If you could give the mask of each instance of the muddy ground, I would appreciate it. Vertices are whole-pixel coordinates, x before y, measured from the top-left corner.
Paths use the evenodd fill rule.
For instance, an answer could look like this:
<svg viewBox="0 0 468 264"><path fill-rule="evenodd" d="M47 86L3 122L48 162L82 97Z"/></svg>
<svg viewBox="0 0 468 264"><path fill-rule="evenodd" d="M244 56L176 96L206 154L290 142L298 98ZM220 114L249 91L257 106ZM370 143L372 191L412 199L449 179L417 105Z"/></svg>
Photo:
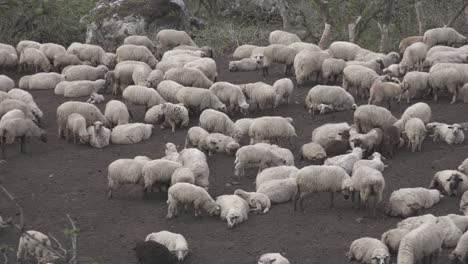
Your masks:
<svg viewBox="0 0 468 264"><path fill-rule="evenodd" d="M177 130L174 135L168 130L155 129L153 135L149 140L133 145L111 145L103 149L95 149L85 145L77 145L58 139L55 117L56 108L66 100L53 94L53 90L31 92L45 115L44 126L49 136L48 144L32 140L27 146L27 154L19 154L19 145L12 145L7 147L8 161L0 166L0 178L24 208L27 229L32 229L53 234L64 240L63 230L69 228L66 213L72 216L80 230L78 241L79 263L123 264L136 263L132 247L149 233L164 230L168 230L183 234L188 241L191 252L186 260L185 264L239 264L256 263L257 257L266 252L281 252L294 264L347 263L345 256L351 242L360 237L367 236L379 238L383 232L395 226L399 219L388 217L380 213L376 219L362 218L364 213L353 208L350 202L338 196L335 209L329 210L329 194L315 194L306 202L306 212L294 212L292 203L274 205L267 215L250 214L248 221L231 230L221 220L207 216L197 219L191 214L182 214L172 221L165 218L167 210L166 195L159 193L152 194L149 200L142 200L140 187L126 186L118 190L113 200L107 199L107 165L118 158L131 158L137 155L145 155L155 159L163 156L165 142L172 142L179 146L183 145L187 129ZM427 187L434 173L440 170L456 168L468 155L468 145L450 146L425 140L421 153L412 153L405 149L400 150L396 158L386 162L390 166L384 173L387 185L383 199L388 200L391 191L404 187ZM301 145L310 141L312 129L329 122L352 122L352 111L312 118L303 109L304 99L311 85L295 90L291 105L284 105L275 110L273 114L292 117L299 137L292 150L296 153ZM233 175L233 157L214 155L209 158L211 193L213 197L224 194L231 194L237 187L254 191L254 175L244 178L240 186L227 185ZM468 105L460 103L450 106L448 97L443 97L438 103L428 101L433 111L433 120L450 123L468 121ZM253 82L263 80L259 72L231 73L227 71L227 60L221 58L218 62L219 80L240 83ZM444 198L442 202L426 212L441 215L458 212L458 198ZM8 229L0 232L0 244L7 243L16 249L18 238L18 233ZM0 196L0 216L15 215L16 209L6 201L5 196ZM270 84L283 77L280 67L275 67L265 81ZM137 122L142 122L145 108L132 106ZM394 107L393 112L397 117L409 106L405 103ZM437 263L447 263L447 249ZM297 167L309 165L296 160ZM191 126L196 125L199 120L191 120ZM104 103L99 108L104 109Z"/></svg>

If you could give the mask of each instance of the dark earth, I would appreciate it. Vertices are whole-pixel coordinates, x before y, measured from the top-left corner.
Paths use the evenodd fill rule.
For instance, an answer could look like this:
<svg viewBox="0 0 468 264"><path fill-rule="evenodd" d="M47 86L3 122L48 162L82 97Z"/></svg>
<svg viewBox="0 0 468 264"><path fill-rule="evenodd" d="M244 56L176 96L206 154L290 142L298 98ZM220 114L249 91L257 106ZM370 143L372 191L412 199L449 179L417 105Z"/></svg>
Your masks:
<svg viewBox="0 0 468 264"><path fill-rule="evenodd" d="M383 232L394 227L400 219L388 217L381 212L373 219L367 218L364 211L359 211L340 196L336 200L334 209L329 209L329 193L315 194L306 201L306 212L293 212L293 203L274 205L267 215L249 214L249 220L231 230L227 228L226 222L206 215L197 219L191 212L170 220L166 220L167 206L165 193L153 193L148 200L143 200L139 186L124 186L117 190L113 200L107 199L107 165L117 159L144 155L154 159L164 157L164 144L171 141L182 149L187 129L177 130L175 134L156 127L150 139L135 145L111 145L103 149L94 149L87 145L77 145L57 138L56 108L67 99L54 95L52 90L32 92L36 102L43 111L45 116L43 125L47 132L49 141L45 144L32 139L27 145L27 154L20 154L18 144L7 146L7 162L0 165L0 179L24 208L26 228L52 234L68 243L63 231L70 227L65 214L70 214L75 221L80 231L78 238L78 255L79 263L123 264L136 263L133 247L149 233L165 230L183 234L189 243L190 252L185 264L241 264L254 263L262 253L279 252L295 264L331 264L348 263L345 255L352 240L366 236L379 238ZM421 153L412 153L405 148L401 149L393 160L385 161L389 166L384 173L386 181L385 202L393 190L405 187L427 187L435 172L446 169L455 169L468 155L468 145L450 146L425 140ZM293 117L298 137L292 150L296 155L302 144L310 142L312 129L329 122L352 122L352 111L315 117L310 117L303 108L305 97L311 85L295 90L291 104L281 106L271 114ZM253 182L255 177L253 173L244 178L239 186L230 186L234 168L234 158L220 154L209 157L210 175L210 194L214 197L224 194L232 194L235 189L254 190ZM449 98L444 96L437 102L425 101L431 105L434 121L450 123L468 121L468 105L461 103L449 105ZM239 84L263 80L259 72L230 73L227 69L228 59L217 59L219 80ZM458 213L459 198L445 198L437 205L425 212L439 215ZM6 229L0 232L0 244L6 243L16 250L19 234L12 229ZM17 210L4 195L0 195L0 215L5 217L17 214ZM282 77L282 67L275 66L265 81L270 84ZM143 122L144 107L131 106L131 110L136 113L134 122ZM398 118L408 105L395 103L392 111ZM448 263L448 250L444 250L437 263ZM310 164L296 160L296 165L301 168ZM16 73L6 73L18 80L20 76ZM191 126L197 125L198 120L191 120ZM8 255L14 263L14 252ZM100 104L99 109L104 110L105 104ZM88 98L79 98L82 102Z"/></svg>

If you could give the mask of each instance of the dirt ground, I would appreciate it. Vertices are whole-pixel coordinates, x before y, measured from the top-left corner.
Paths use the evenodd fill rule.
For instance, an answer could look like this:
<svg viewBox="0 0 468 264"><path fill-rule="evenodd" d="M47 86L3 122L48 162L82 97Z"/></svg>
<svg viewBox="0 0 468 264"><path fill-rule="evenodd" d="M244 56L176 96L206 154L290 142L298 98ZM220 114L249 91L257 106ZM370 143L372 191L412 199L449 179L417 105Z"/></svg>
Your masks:
<svg viewBox="0 0 468 264"><path fill-rule="evenodd" d="M179 146L183 145L187 129L177 130L174 135L168 130L155 129L151 139L134 145L111 145L103 149L95 149L85 145L77 145L58 139L55 115L56 108L66 100L49 91L32 92L37 103L44 112L44 125L50 139L47 144L33 140L27 144L27 154L19 154L19 145L12 145L7 148L8 161L0 166L0 178L24 208L27 228L53 234L64 240L63 230L69 227L65 214L72 216L80 230L78 241L79 263L123 264L136 263L133 246L151 232L167 230L183 234L188 241L190 249L186 264L218 263L233 264L256 263L256 259L263 253L278 252L283 254L293 263L303 264L328 263L347 263L345 256L351 242L355 239L365 236L380 238L382 233L395 226L400 219L390 218L380 213L376 219L362 218L365 212L356 210L351 203L339 196L334 209L329 210L329 194L316 194L306 201L306 212L294 212L292 203L274 205L267 215L250 214L248 221L233 229L228 229L225 222L207 215L197 220L192 214L182 214L172 221L165 218L167 212L166 195L159 193L152 194L149 200L142 200L140 187L125 186L118 190L113 200L106 199L107 182L106 177L108 164L119 158L131 158L137 155L145 155L155 159L163 156L165 142L172 142ZM386 184L384 199L388 200L391 191L404 187L427 187L435 172L445 169L455 169L468 155L468 145L451 146L425 141L421 153L411 153L406 148L400 150L396 158L386 162L389 166L384 173ZM292 150L296 153L301 145L311 140L311 130L327 122L352 122L352 111L311 118L303 108L304 99L311 85L295 90L292 105L284 105L275 110L273 115L292 116L299 137ZM234 158L223 155L214 155L209 158L210 174L210 194L214 197L224 194L231 194L238 188L254 191L254 174L244 178L240 186L229 186L233 173ZM450 106L448 97L444 97L436 103L429 102L433 112L433 120L448 123L468 121L468 105L460 103ZM240 83L261 81L260 72L232 73L227 71L227 59L218 59L219 80ZM441 203L426 212L442 215L458 212L459 198L444 198ZM0 233L0 244L6 243L16 248L19 234L8 228ZM0 216L15 215L15 208L0 195ZM265 81L270 84L283 77L280 67L275 67ZM135 122L142 122L145 108L132 106L133 113L137 113ZM404 103L394 107L393 112L399 117L408 105ZM447 263L447 249L437 263ZM309 164L296 160L296 165L301 168ZM196 125L199 120L191 120L191 126ZM104 103L99 108L104 109Z"/></svg>

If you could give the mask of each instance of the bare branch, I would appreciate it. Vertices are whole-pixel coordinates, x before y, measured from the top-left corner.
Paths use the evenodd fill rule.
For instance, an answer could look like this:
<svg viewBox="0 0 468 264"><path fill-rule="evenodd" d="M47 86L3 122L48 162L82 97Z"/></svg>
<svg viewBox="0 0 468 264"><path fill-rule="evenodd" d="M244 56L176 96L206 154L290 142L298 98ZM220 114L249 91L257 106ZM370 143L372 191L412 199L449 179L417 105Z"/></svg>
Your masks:
<svg viewBox="0 0 468 264"><path fill-rule="evenodd" d="M63 251L64 256L65 255L67 254L67 250L65 248L64 249L62 245L52 234L48 233L48 236L52 238L52 239L57 245L60 250Z"/></svg>
<svg viewBox="0 0 468 264"><path fill-rule="evenodd" d="M450 27L454 22L468 6L468 2L465 2L465 4L463 6L457 13L448 23L446 26L446 27Z"/></svg>
<svg viewBox="0 0 468 264"><path fill-rule="evenodd" d="M423 34L422 14L422 2L418 0L415 4L416 18L417 16L418 26L418 32L420 36Z"/></svg>
<svg viewBox="0 0 468 264"><path fill-rule="evenodd" d="M72 256L69 262L71 264L76 264L77 262L77 238L78 230L75 225L74 221L72 219L68 213L67 216L67 217L72 227L72 231L71 241L72 247L71 252L72 250Z"/></svg>

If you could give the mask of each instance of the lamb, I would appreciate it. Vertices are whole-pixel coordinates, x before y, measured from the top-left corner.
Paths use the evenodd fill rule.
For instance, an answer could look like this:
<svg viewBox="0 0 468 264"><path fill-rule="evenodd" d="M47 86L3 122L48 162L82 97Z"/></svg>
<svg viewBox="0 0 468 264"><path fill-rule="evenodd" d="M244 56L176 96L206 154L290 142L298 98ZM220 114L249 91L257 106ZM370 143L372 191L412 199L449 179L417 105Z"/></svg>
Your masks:
<svg viewBox="0 0 468 264"><path fill-rule="evenodd" d="M123 44L129 44L143 46L147 47L153 54L156 52L156 45L146 36L136 35L132 35L134 36L127 36L124 40Z"/></svg>
<svg viewBox="0 0 468 264"><path fill-rule="evenodd" d="M239 60L247 58L251 58L250 57L253 50L259 46L247 44L243 44L245 45L238 46L235 50L232 56L235 59Z"/></svg>
<svg viewBox="0 0 468 264"><path fill-rule="evenodd" d="M46 263L58 261L59 257L52 250L52 245L50 240L47 236L40 232L32 230L29 230L22 234L19 240L17 255L17 262L19 263L24 261L29 258L33 258L39 262L36 263Z"/></svg>
<svg viewBox="0 0 468 264"><path fill-rule="evenodd" d="M353 167L356 162L362 159L363 152L363 148L357 147L353 149L351 153L328 158L325 160L324 165L332 165L337 166L343 168L349 175L353 171Z"/></svg>
<svg viewBox="0 0 468 264"><path fill-rule="evenodd" d="M185 127L187 127L189 123L189 116L188 109L182 105L180 104L164 103L161 105L161 109L164 116L164 121L168 123L171 127L172 128L172 132L175 133L175 130L176 126Z"/></svg>
<svg viewBox="0 0 468 264"><path fill-rule="evenodd" d="M389 110L391 107L391 101L396 97L402 95L402 86L400 83L388 82L384 82L380 79L376 79L372 85L370 89L370 96L367 104L382 105L387 102Z"/></svg>
<svg viewBox="0 0 468 264"><path fill-rule="evenodd" d="M411 147L411 151L415 153L416 150L420 152L421 150L422 143L424 139L426 136L427 131L425 126L422 120L418 118L411 118L406 122L405 129L406 134L408 138L408 148Z"/></svg>
<svg viewBox="0 0 468 264"><path fill-rule="evenodd" d="M215 82L216 82L217 78L217 70L216 63L213 59L209 58L200 58L200 59L189 62L184 65L184 68L191 68L200 70L210 81Z"/></svg>
<svg viewBox="0 0 468 264"><path fill-rule="evenodd" d="M257 175L255 183L257 192L261 185L262 185L266 182L274 180L281 180L291 178L295 178L296 174L299 170L294 166L289 166L281 165L283 166L278 166L264 169L264 170Z"/></svg>
<svg viewBox="0 0 468 264"><path fill-rule="evenodd" d="M236 140L237 142L241 139L243 134L241 129L237 127L231 119L225 114L221 112L211 109L205 109L201 114L199 119L200 127L205 128L208 132L212 132L222 133L226 135L230 136Z"/></svg>
<svg viewBox="0 0 468 264"><path fill-rule="evenodd" d="M83 44L75 42L70 45L67 50L68 53L76 55L81 61L86 61L90 62L92 66L104 65L110 68L111 59L102 47L95 45L87 44Z"/></svg>
<svg viewBox="0 0 468 264"><path fill-rule="evenodd" d="M341 59L332 58L328 58L323 61L321 68L321 74L322 78L326 83L330 82L331 79L332 83L336 83L338 79L342 74L344 69L347 65L345 61Z"/></svg>
<svg viewBox="0 0 468 264"><path fill-rule="evenodd" d="M260 144L255 144L242 147L236 152L235 167L235 175L239 178L244 175L244 171L246 167L259 167L259 172L268 167L278 166L286 164L286 161L274 153L270 147Z"/></svg>
<svg viewBox="0 0 468 264"><path fill-rule="evenodd" d="M0 91L2 91L7 92L15 87L15 83L12 79L5 75L0 75Z"/></svg>
<svg viewBox="0 0 468 264"><path fill-rule="evenodd" d="M187 87L183 87L178 90L176 94L177 102L182 103L186 106L188 106L189 110L193 112L201 112L204 110L209 108L223 112L226 112L226 107L214 94L214 93L206 89L201 88Z"/></svg>
<svg viewBox="0 0 468 264"><path fill-rule="evenodd" d="M160 82L157 87L156 89L159 94L168 102L175 103L179 103L176 96L177 92L182 88L184 88L185 87L173 81L165 80L161 82Z"/></svg>
<svg viewBox="0 0 468 264"><path fill-rule="evenodd" d="M340 123L331 123L325 124L319 127L318 127L312 131L312 137L311 141L320 145L326 149L328 144L331 142L345 131L349 131L350 127L348 123L344 122ZM349 142L347 145L349 146ZM328 152L326 153L330 155ZM348 142L348 140L345 141Z"/></svg>
<svg viewBox="0 0 468 264"><path fill-rule="evenodd" d="M137 156L132 159L120 159L116 160L109 164L108 169L108 176L107 174L108 182L108 198L112 199L114 190L121 185L126 184L136 184L143 185L144 183L142 173L142 169L145 164L151 160L145 156ZM144 197L146 197L146 190L147 189L143 188Z"/></svg>
<svg viewBox="0 0 468 264"><path fill-rule="evenodd" d="M465 232L460 238L457 244L455 249L449 254L449 258L452 262L457 260L461 263L466 263L468 259L467 260L468 244L468 232Z"/></svg>
<svg viewBox="0 0 468 264"><path fill-rule="evenodd" d="M50 73L41 73L43 72L32 75L23 76L20 80L19 83L19 87L20 89L29 90L39 90L54 89L58 83L65 81L65 76L61 74L52 72Z"/></svg>
<svg viewBox="0 0 468 264"><path fill-rule="evenodd" d="M130 113L125 104L120 101L116 100L112 100L107 103L105 108L104 115L107 119L111 128L118 125L127 124L129 123L130 115Z"/></svg>
<svg viewBox="0 0 468 264"><path fill-rule="evenodd" d="M209 132L208 132L204 129L198 126L193 126L195 127L192 127L188 130L185 142L185 148L195 146L201 149L205 143L206 139L209 135Z"/></svg>
<svg viewBox="0 0 468 264"><path fill-rule="evenodd" d="M293 49L287 46L280 44L271 44L265 48L264 52L263 67L263 76L269 75L268 70L272 63L280 63L285 64L285 75L288 75L292 73L292 68L297 52Z"/></svg>
<svg viewBox="0 0 468 264"><path fill-rule="evenodd" d="M428 46L425 44L421 42L417 42L406 48L402 59L400 63L399 64L399 72L403 75L412 70L417 70L422 71L423 69L423 63L426 58L426 55L428 50Z"/></svg>
<svg viewBox="0 0 468 264"><path fill-rule="evenodd" d="M33 66L35 70L36 74L39 70L46 72L49 72L51 69L51 65L49 61L42 51L39 50L34 48L25 48L20 54L19 66L19 70L25 71L26 66Z"/></svg>
<svg viewBox="0 0 468 264"><path fill-rule="evenodd" d="M211 156L213 152L218 153L225 153L234 156L236 152L240 147L239 143L231 137L218 133L211 133L200 143L199 143L198 147L203 150L207 150L209 155Z"/></svg>
<svg viewBox="0 0 468 264"><path fill-rule="evenodd" d="M407 37L401 40L399 44L399 52L400 56L403 56L404 52L405 52L406 48L415 43L419 42L423 42L423 36L409 36L411 37Z"/></svg>
<svg viewBox="0 0 468 264"><path fill-rule="evenodd" d="M353 96L347 92L342 88L338 86L316 85L310 89L306 97L305 102L306 105L309 109L310 113L314 113L318 109L320 104L325 104L330 106L333 111L342 111L349 110L357 108Z"/></svg>
<svg viewBox="0 0 468 264"><path fill-rule="evenodd" d="M0 102L0 116L2 116L11 110L18 109L22 111L27 118L32 120L33 121L38 122L38 117L36 117L29 106L29 105L22 101L14 99L10 99L10 97L7 93L9 99L4 99L4 100Z"/></svg>
<svg viewBox="0 0 468 264"><path fill-rule="evenodd" d="M392 192L389 201L388 215L396 217L400 216L404 218L410 216L418 214L421 209L425 208L429 208L433 206L438 203L443 196L438 190L431 190L419 187L417 188L402 188L398 190Z"/></svg>
<svg viewBox="0 0 468 264"><path fill-rule="evenodd" d="M393 125L397 127L401 133L405 130L405 126L408 120L412 118L418 118L423 121L424 124L426 124L430 121L432 116L432 112L430 106L427 104L422 102L418 102L418 103L412 105L407 108L402 115L400 119L396 121Z"/></svg>
<svg viewBox="0 0 468 264"><path fill-rule="evenodd" d="M169 251L167 247L157 242L153 241L147 241L143 242L138 242L133 250L135 250L138 263L153 264L157 264L161 263L168 264L173 264L177 263L177 258Z"/></svg>
<svg viewBox="0 0 468 264"><path fill-rule="evenodd" d="M66 53L59 53L61 54L56 54L53 59L53 64L55 68L58 72L62 72L63 69L68 66L73 65L80 65L84 63L76 56L77 55Z"/></svg>
<svg viewBox="0 0 468 264"><path fill-rule="evenodd" d="M350 194L353 190L353 188L350 176L341 167L324 165L320 166L312 165L303 168L297 172L296 182L298 191L294 199L294 210L296 211L298 201L299 203L300 210L304 211L303 202L304 198L312 193L321 192L331 192L331 202L330 207L334 207L334 192L341 192L346 200L348 199Z"/></svg>
<svg viewBox="0 0 468 264"><path fill-rule="evenodd" d="M86 143L88 142L90 137L87 131L86 122L85 118L79 114L75 113L73 113L68 116L67 121L67 125L65 135L66 140L68 140L70 135L71 135L73 139L73 143L76 144L77 139L79 139L81 143Z"/></svg>
<svg viewBox="0 0 468 264"><path fill-rule="evenodd" d="M294 59L294 66L297 83L299 87L303 85L305 81L311 77L311 76L315 75L315 81L318 82L319 78L322 68L322 63L331 56L327 52L319 51L313 51L305 50L298 53L297 54Z"/></svg>
<svg viewBox="0 0 468 264"><path fill-rule="evenodd" d="M306 160L308 161L321 163L326 159L327 155L325 149L320 145L316 143L312 142L305 144L301 147L299 155L300 160Z"/></svg>
<svg viewBox="0 0 468 264"><path fill-rule="evenodd" d="M252 58L246 58L236 61L230 61L228 67L229 71L233 72L242 71L255 71L263 67L262 66L260 63L258 63L256 59Z"/></svg>
<svg viewBox="0 0 468 264"><path fill-rule="evenodd" d="M29 119L19 118L15 118L2 121L0 128L0 133L2 152L3 158L6 159L5 149L5 145L14 143L16 139L20 139L20 149L21 153L26 153L25 146L27 139L32 137L40 139L43 143L47 142L47 136L44 130L38 127L33 121Z"/></svg>
<svg viewBox="0 0 468 264"><path fill-rule="evenodd" d="M294 90L294 85L292 81L288 78L278 79L273 85L274 90L275 89L277 95L278 95L281 102L289 104L290 102L290 97L292 96L293 88Z"/></svg>
<svg viewBox="0 0 468 264"><path fill-rule="evenodd" d="M268 109L272 110L278 106L279 101L279 97L276 93L275 89L271 86L262 82L257 82L255 83L251 83L245 84L240 86L243 92L248 100L249 106L252 108L256 108L265 111Z"/></svg>
<svg viewBox="0 0 468 264"><path fill-rule="evenodd" d="M187 86L203 88L208 88L214 83L206 77L201 71L195 68L187 68L176 68L168 70L164 75L164 79L174 81L184 86Z"/></svg>
<svg viewBox="0 0 468 264"><path fill-rule="evenodd" d="M283 256L279 253L267 253L260 256L260 258L258 260L258 264L290 264L290 262Z"/></svg>
<svg viewBox="0 0 468 264"><path fill-rule="evenodd" d="M276 30L269 33L269 43L272 44L276 44L289 45L296 42L301 42L300 38L295 34L280 30Z"/></svg>
<svg viewBox="0 0 468 264"><path fill-rule="evenodd" d="M342 41L337 41L332 43L329 47L328 51L333 58L342 59L346 61L351 61L355 59L356 55L361 49L358 45L353 43Z"/></svg>
<svg viewBox="0 0 468 264"><path fill-rule="evenodd" d="M415 98L421 98L426 95L430 92L429 73L423 72L408 72L404 77L402 83L402 92L399 101L404 94L407 99L407 103L409 103L410 99Z"/></svg>
<svg viewBox="0 0 468 264"><path fill-rule="evenodd" d="M215 82L209 89L220 101L226 105L228 113L232 114L236 111L240 111L242 114L246 115L248 112L249 105L246 101L246 97L244 95L240 86L236 85L226 82Z"/></svg>
<svg viewBox="0 0 468 264"><path fill-rule="evenodd" d="M256 213L261 213L266 214L269 210L271 206L271 203L269 197L264 194L256 192L247 192L240 189L236 189L234 193L236 195L247 201L247 202L252 210L258 212Z"/></svg>
<svg viewBox="0 0 468 264"><path fill-rule="evenodd" d="M360 96L362 97L369 92L369 90L372 85L377 78L380 78L378 74L375 71L360 65L349 65L344 68L343 73L343 88L347 91L354 87L356 91L356 97Z"/></svg>
<svg viewBox="0 0 468 264"><path fill-rule="evenodd" d="M188 244L186 240L183 235L164 230L159 232L151 233L146 236L145 241L154 241L159 243L167 247L171 253L175 255L179 261L183 261L189 252Z"/></svg>
<svg viewBox="0 0 468 264"><path fill-rule="evenodd" d="M91 93L87 101L85 102L93 104L99 104L104 102L105 100L104 96L100 94L98 94L94 92L92 93Z"/></svg>
<svg viewBox="0 0 468 264"><path fill-rule="evenodd" d="M41 44L35 41L26 40L22 40L17 44L16 49L17 53L20 54L27 48L38 49L39 51Z"/></svg>
<svg viewBox="0 0 468 264"><path fill-rule="evenodd" d="M435 28L425 31L423 38L423 42L430 48L436 45L456 46L460 46L466 44L468 39L459 33L455 29L448 27L444 28Z"/></svg>
<svg viewBox="0 0 468 264"><path fill-rule="evenodd" d="M161 104L166 102L156 90L144 86L138 85L131 85L126 88L122 93L122 97L127 101L137 105L145 105L147 110L148 109L156 105Z"/></svg>
<svg viewBox="0 0 468 264"><path fill-rule="evenodd" d="M116 126L112 131L111 136L111 142L114 144L134 144L150 138L151 137L154 126L150 124L138 123L131 123L129 124L125 124Z"/></svg>
<svg viewBox="0 0 468 264"><path fill-rule="evenodd" d="M367 157L373 153L381 148L383 141L384 136L383 134L383 130L379 128L375 128L371 130L365 134L361 134L353 132L354 128L352 127L349 132L354 134L350 136L349 140L350 142L350 146L354 148L355 147L361 147L364 151L363 157Z"/></svg>
<svg viewBox="0 0 468 264"><path fill-rule="evenodd" d="M72 98L89 96L94 93L96 93L100 91L105 90L105 80L99 79L100 80L93 81L89 81L85 80L77 81L66 82L66 84L62 84L61 88L63 89L63 93L64 97L68 98Z"/></svg>
<svg viewBox="0 0 468 264"><path fill-rule="evenodd" d="M150 73L147 77L147 83L148 87L150 87L156 89L159 85L164 79L164 72L158 69L156 69L150 72Z"/></svg>
<svg viewBox="0 0 468 264"><path fill-rule="evenodd" d="M63 133L66 126L66 122L69 115L73 113L77 113L83 116L86 120L86 125L91 126L94 122L99 121L105 125L109 124L108 123L107 119L95 105L87 103L74 101L70 101L62 103L58 108L56 112L57 117L58 131L58 138L61 138Z"/></svg>
<svg viewBox="0 0 468 264"><path fill-rule="evenodd" d="M385 186L385 180L381 172L373 168L366 166L361 166L357 165L353 171L351 179L353 188L352 197L354 201L354 192L359 192L358 201L358 208L360 208L361 200L364 204L365 208L371 209L370 204L370 199L372 195L374 199L372 207L373 213L374 218L377 205L381 203Z"/></svg>
<svg viewBox="0 0 468 264"><path fill-rule="evenodd" d="M165 144L165 154L166 156L161 159L164 159L170 160L172 161L176 161L178 162L180 155L175 144L169 142Z"/></svg>
<svg viewBox="0 0 468 264"><path fill-rule="evenodd" d="M261 184L258 188L256 192L267 196L272 204L276 204L283 203L293 200L296 195L298 191L298 187L296 183L296 178L287 178L285 179L271 180Z"/></svg>
<svg viewBox="0 0 468 264"><path fill-rule="evenodd" d="M468 178L466 175L455 170L443 170L436 173L435 174L429 186L429 189L436 189L445 194L451 196L462 195L468 188Z"/></svg>
<svg viewBox="0 0 468 264"><path fill-rule="evenodd" d="M292 139L298 136L297 135L294 127L292 124L292 118L287 118L276 116L263 116L255 119L252 123L249 128L249 136L251 139L251 144L257 143L265 140L272 141L278 143L285 140L292 146Z"/></svg>
<svg viewBox="0 0 468 264"><path fill-rule="evenodd" d="M206 155L198 149L192 148L186 148L180 152L179 161L183 166L189 168L193 173L195 177L195 184L207 190L208 190L209 186L209 172L210 174L209 167L207 161Z"/></svg>
<svg viewBox="0 0 468 264"><path fill-rule="evenodd" d="M171 177L171 186L175 184L180 182L184 182L192 184L195 184L195 177L191 170L187 168L182 167L175 170Z"/></svg>
<svg viewBox="0 0 468 264"><path fill-rule="evenodd" d="M39 50L43 52L45 56L49 59L50 62L54 62L54 60L55 56L66 53L66 49L61 45L60 45L53 43L44 43L43 45L42 43L39 49Z"/></svg>
<svg viewBox="0 0 468 264"><path fill-rule="evenodd" d="M354 113L354 122L357 126L358 132L365 133L369 132L372 129L377 127L384 130L393 125L397 121L390 111L385 108L379 106L369 105L362 105L357 107Z"/></svg>
<svg viewBox="0 0 468 264"><path fill-rule="evenodd" d="M375 263L384 264L390 264L390 254L387 246L377 239L372 238L368 237L364 237L355 240L352 242L347 256L350 261L354 260L358 261L362 263L371 264Z"/></svg>
<svg viewBox="0 0 468 264"><path fill-rule="evenodd" d="M198 186L188 183L177 183L168 189L168 198L167 202L168 206L168 213L166 218L170 219L177 215L178 212L177 207L179 203L188 204L193 204L195 216L201 216L200 206L212 216L217 216L221 214L221 208L211 197L206 190Z"/></svg>
<svg viewBox="0 0 468 264"><path fill-rule="evenodd" d="M139 61L147 63L153 70L158 62L154 56L148 48L144 46L140 46L128 44L123 45L116 49L117 61L119 63L123 61Z"/></svg>
<svg viewBox="0 0 468 264"><path fill-rule="evenodd" d="M64 69L62 73L67 81L72 81L83 80L94 81L100 79L104 79L107 72L108 72L108 68L106 66L102 65L95 67L87 65L74 65L68 67Z"/></svg>
<svg viewBox="0 0 468 264"><path fill-rule="evenodd" d="M386 165L381 161L386 159L378 152L374 152L369 158L369 160L360 160L355 163L353 167L353 173L359 166L363 166L372 168L381 172L383 172L386 166Z"/></svg>
<svg viewBox="0 0 468 264"><path fill-rule="evenodd" d="M160 30L156 36L156 45L158 53L161 55L168 50L169 50L177 46L182 45L196 46L196 45L190 37L185 31L179 31L171 29L163 29L165 30Z"/></svg>
<svg viewBox="0 0 468 264"><path fill-rule="evenodd" d="M89 135L89 143L92 147L97 148L102 148L108 145L109 145L111 134L111 130L105 127L103 123L99 121L95 121L93 125L87 128L87 131Z"/></svg>
<svg viewBox="0 0 468 264"><path fill-rule="evenodd" d="M160 187L165 187L165 190L167 190L171 184L171 178L176 169L183 167L179 162L162 159L158 159L147 162L142 169L142 174L144 182L144 187L147 193L153 186L157 185L160 191L163 189Z"/></svg>
<svg viewBox="0 0 468 264"><path fill-rule="evenodd" d="M462 144L464 141L464 133L459 124L458 124L449 125L440 123L434 124L434 123L430 123L425 126L429 129L428 130L434 130L433 141L437 141L441 140L450 145L455 144ZM431 127L435 128L431 129Z"/></svg>
<svg viewBox="0 0 468 264"><path fill-rule="evenodd" d="M397 261L402 264L411 263L415 263L421 260L429 258L430 260L435 259L437 260L438 255L440 254L442 245L443 237L443 232L441 228L437 227L437 220L430 220L424 224L408 233L402 240L399 247Z"/></svg>
<svg viewBox="0 0 468 264"><path fill-rule="evenodd" d="M410 232L410 230L399 228L395 228L387 231L382 234L381 239L382 243L384 243L390 250L392 252L396 254L398 253L398 251L401 241L404 236Z"/></svg>
<svg viewBox="0 0 468 264"><path fill-rule="evenodd" d="M235 226L240 224L248 219L249 205L246 200L236 195L221 195L216 198L216 203L221 209L220 218L227 221L228 228L232 228Z"/></svg>
<svg viewBox="0 0 468 264"><path fill-rule="evenodd" d="M468 173L468 158L464 160L458 167L458 171L459 171L463 173Z"/></svg>
<svg viewBox="0 0 468 264"><path fill-rule="evenodd" d="M450 105L455 103L460 89L464 83L464 77L461 72L454 68L446 68L435 71L431 71L429 74L429 83L432 89L434 96L434 101L438 101L438 92L443 91L449 91L452 95L452 99Z"/></svg>

